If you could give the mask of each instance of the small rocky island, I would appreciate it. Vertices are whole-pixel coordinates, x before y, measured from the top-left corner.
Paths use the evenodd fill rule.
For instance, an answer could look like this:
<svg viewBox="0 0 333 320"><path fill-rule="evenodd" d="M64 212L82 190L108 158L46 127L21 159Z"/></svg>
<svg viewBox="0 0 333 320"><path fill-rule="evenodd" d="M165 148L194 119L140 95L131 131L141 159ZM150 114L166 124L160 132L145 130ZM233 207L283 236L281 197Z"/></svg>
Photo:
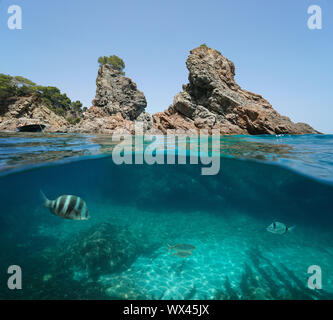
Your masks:
<svg viewBox="0 0 333 320"><path fill-rule="evenodd" d="M134 121L139 121L143 122L145 131L151 129L153 124L150 114L145 111L147 104L144 94L138 90L136 85L131 79L124 76L122 71L118 70L108 64L104 64L99 67L96 83L97 88L95 98L92 103L93 105L83 116L83 120L74 126L67 129L71 132L84 133L111 134L116 130L121 129L125 129L130 132L134 132Z"/></svg>
<svg viewBox="0 0 333 320"><path fill-rule="evenodd" d="M119 129L124 129L134 133L134 121L142 121L144 131L159 131L166 135L168 129L197 130L201 129L216 130L221 134L303 134L320 133L307 124L303 123L294 123L287 117L281 115L261 96L242 89L235 81L235 67L232 61L223 56L220 52L204 45L191 50L186 63L189 73L189 83L183 86L183 91L176 95L171 106L165 111L151 115L145 111L147 104L145 96L131 79L125 76L123 71L124 65L123 61L115 56L99 58L100 65L96 82L96 95L91 107L87 110L78 109L79 102L64 104L70 106L59 112L59 107L53 105L53 96L47 96L44 89L37 89L26 79L19 89L31 87L35 89L27 90L26 94L15 95L4 95L0 88L0 131L15 131L22 126L37 125L45 126L45 131L52 132L60 132L110 134ZM0 84L2 89L2 79ZM58 103L58 93L56 101Z"/></svg>

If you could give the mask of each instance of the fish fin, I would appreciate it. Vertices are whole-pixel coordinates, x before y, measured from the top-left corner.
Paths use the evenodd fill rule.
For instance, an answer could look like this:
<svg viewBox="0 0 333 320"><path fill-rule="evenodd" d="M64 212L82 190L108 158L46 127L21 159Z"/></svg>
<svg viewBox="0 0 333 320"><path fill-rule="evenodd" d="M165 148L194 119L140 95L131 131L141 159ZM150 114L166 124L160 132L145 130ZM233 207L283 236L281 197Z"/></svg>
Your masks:
<svg viewBox="0 0 333 320"><path fill-rule="evenodd" d="M288 227L287 231L291 232L294 231L295 227L296 228L295 224L294 226Z"/></svg>
<svg viewBox="0 0 333 320"><path fill-rule="evenodd" d="M81 213L79 210L75 210L75 208L71 213L71 215L75 218L78 216L80 216L80 219L78 220L89 220L90 218L89 214L87 217L83 217L82 218Z"/></svg>
<svg viewBox="0 0 333 320"><path fill-rule="evenodd" d="M79 216L81 218L79 219L78 220L83 220L79 211L74 209L74 210L71 211L69 216L67 217L70 219L77 220L77 217Z"/></svg>
<svg viewBox="0 0 333 320"><path fill-rule="evenodd" d="M88 216L82 217L81 218L81 220L89 220L90 219L90 215L88 213ZM76 210L75 211L76 214L81 216L81 213L80 211Z"/></svg>
<svg viewBox="0 0 333 320"><path fill-rule="evenodd" d="M40 194L43 202L43 205L46 207L50 206L49 205L50 200L46 197L42 190L40 190Z"/></svg>

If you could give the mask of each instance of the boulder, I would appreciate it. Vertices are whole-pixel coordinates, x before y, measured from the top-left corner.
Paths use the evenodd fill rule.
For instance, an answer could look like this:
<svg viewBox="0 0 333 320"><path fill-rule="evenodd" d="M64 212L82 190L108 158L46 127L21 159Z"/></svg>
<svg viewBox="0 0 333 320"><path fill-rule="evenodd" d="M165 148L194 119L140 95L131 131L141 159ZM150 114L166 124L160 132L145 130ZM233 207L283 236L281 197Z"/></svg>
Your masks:
<svg viewBox="0 0 333 320"><path fill-rule="evenodd" d="M136 258L140 252L140 248L136 239L127 228L113 225L105 222L98 225L93 226L87 230L81 232L78 236L74 237L69 241L62 244L62 249L60 254L54 258L62 261L57 265L69 271L85 273L93 278L101 275L120 271L129 267Z"/></svg>
<svg viewBox="0 0 333 320"><path fill-rule="evenodd" d="M100 66L96 82L96 86L97 86L95 99L93 101L93 106L100 108L108 115L112 116L116 114L120 113L123 119L133 121L135 120L144 122L144 128L147 130L152 127L152 120L150 115L145 110L147 103L144 94L138 90L136 84L129 78L124 76L122 72L114 69L109 64Z"/></svg>
<svg viewBox="0 0 333 320"><path fill-rule="evenodd" d="M153 115L154 127L164 132L168 129L189 128L206 129L210 130L215 129L221 134L303 134L320 133L305 123L294 123L287 117L281 115L272 107L270 103L261 96L242 89L235 81L235 67L232 61L223 56L220 52L203 45L192 50L186 62L189 73L189 83L183 86L183 91L176 95L172 104L167 111Z"/></svg>

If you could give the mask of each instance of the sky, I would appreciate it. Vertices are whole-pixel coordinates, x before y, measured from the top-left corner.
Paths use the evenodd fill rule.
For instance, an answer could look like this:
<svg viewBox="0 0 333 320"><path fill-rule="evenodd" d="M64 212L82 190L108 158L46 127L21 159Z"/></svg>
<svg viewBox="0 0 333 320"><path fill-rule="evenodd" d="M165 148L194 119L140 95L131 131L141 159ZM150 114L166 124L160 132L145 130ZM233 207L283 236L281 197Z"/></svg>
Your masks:
<svg viewBox="0 0 333 320"><path fill-rule="evenodd" d="M116 54L124 60L126 65L125 72L136 83L139 90L143 91L147 99L147 111L153 113L167 109L176 94L182 90L182 84L189 82L185 62L190 50L204 43L220 52L235 63L236 71L236 80L242 88L261 95L269 101L278 112L289 117L296 122L305 122L325 133L333 133L333 1L329 0L204 0L118 0L96 0L92 1L78 0L0 0L0 73L23 76L41 85L56 86L73 100L81 100L84 106L90 107L95 94L98 65L97 60L99 56ZM15 4L22 7L22 30L9 30L7 23L9 18L8 7ZM307 12L309 5L319 5L322 10L322 30L309 30L307 23L310 16Z"/></svg>

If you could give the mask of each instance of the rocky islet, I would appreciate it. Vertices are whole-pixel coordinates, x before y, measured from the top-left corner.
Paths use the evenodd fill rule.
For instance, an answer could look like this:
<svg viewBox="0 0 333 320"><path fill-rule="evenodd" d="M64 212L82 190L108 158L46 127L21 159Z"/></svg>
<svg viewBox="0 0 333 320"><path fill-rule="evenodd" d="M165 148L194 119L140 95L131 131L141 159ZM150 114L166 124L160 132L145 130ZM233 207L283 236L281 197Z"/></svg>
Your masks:
<svg viewBox="0 0 333 320"><path fill-rule="evenodd" d="M242 89L235 81L235 67L232 61L225 57L217 50L202 45L190 51L186 64L189 74L189 83L183 86L183 91L177 94L167 110L150 115L146 110L147 104L145 96L137 87L136 83L119 71L107 63L99 67L96 83L96 94L91 107L83 113L75 125L63 117L54 113L37 94L21 97L12 97L1 103L0 114L0 131L15 131L18 127L39 124L46 126L45 131L56 132L105 134L111 134L120 129L134 134L134 125L136 121L141 121L144 132L160 132L166 135L168 130L178 130L196 132L203 129L222 135L245 134L255 135L260 134L307 134L320 133L306 123L294 123L288 117L280 115L263 96Z"/></svg>

